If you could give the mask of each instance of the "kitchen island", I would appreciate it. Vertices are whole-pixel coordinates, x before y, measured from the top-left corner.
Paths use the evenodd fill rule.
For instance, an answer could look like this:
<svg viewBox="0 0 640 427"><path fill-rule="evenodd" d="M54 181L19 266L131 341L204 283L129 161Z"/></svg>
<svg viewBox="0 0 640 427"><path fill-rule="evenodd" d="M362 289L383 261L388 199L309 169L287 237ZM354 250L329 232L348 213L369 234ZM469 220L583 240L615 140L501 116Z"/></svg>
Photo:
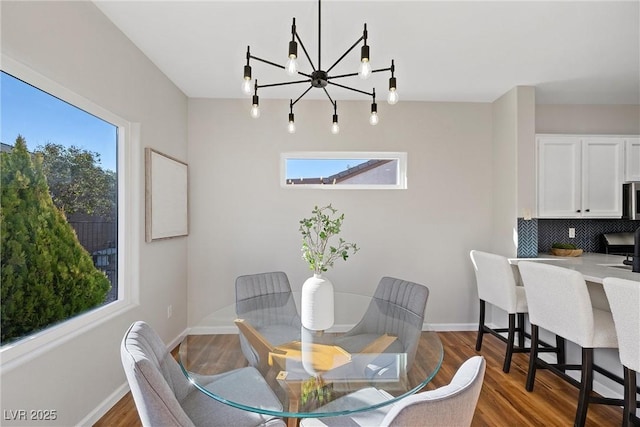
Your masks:
<svg viewBox="0 0 640 427"><path fill-rule="evenodd" d="M521 261L532 261L545 263L575 270L582 273L587 283L593 306L605 310L610 311L609 305L602 284L605 277L613 277L636 281L640 284L640 273L635 273L631 271L631 266L627 266L623 264L624 256L595 253L584 253L580 256L576 257L563 257L540 253L537 258L513 258L509 259L510 263L515 266Z"/></svg>
<svg viewBox="0 0 640 427"><path fill-rule="evenodd" d="M540 253L537 258L513 258L508 260L514 265L523 260L541 262L559 266L575 270L581 272L587 281L601 284L604 277L613 277L636 281L640 282L640 273L633 273L630 266L623 265L624 256L595 253L584 253L580 256L576 257L563 257Z"/></svg>
<svg viewBox="0 0 640 427"><path fill-rule="evenodd" d="M640 273L631 272L631 267L623 265L624 256L595 253L584 253L578 257L561 257L543 253L539 253L537 258L513 258L509 260L513 267L518 280L521 281L517 264L521 261L535 261L575 270L583 274L587 285L593 307L604 310L610 311L609 305L603 285L603 279L607 277L613 277L636 281L640 287ZM617 375L621 375L623 371L617 349L598 349L595 353L596 361L598 365ZM622 385L595 372L594 379L594 391L606 397L622 398ZM580 348L571 342L566 342L567 363L581 363ZM551 343L555 337L542 329L541 334L542 339ZM573 372L569 374L579 381L579 375Z"/></svg>

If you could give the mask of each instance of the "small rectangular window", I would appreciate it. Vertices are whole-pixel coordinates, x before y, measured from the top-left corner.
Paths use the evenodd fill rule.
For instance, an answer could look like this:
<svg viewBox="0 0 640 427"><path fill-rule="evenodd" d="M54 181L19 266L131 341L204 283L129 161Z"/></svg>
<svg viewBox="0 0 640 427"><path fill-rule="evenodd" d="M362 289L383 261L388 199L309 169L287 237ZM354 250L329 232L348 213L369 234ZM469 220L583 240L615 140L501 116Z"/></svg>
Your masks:
<svg viewBox="0 0 640 427"><path fill-rule="evenodd" d="M286 188L343 189L407 189L406 166L407 153L403 152L298 152L296 153L282 153L281 158L281 185Z"/></svg>

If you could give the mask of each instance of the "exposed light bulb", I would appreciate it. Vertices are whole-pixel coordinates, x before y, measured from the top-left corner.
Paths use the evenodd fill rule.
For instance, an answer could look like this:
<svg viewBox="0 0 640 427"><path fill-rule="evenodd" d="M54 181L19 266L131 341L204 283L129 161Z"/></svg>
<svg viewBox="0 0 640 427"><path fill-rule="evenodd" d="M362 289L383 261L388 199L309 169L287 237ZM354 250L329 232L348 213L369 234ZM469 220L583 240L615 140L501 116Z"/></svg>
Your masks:
<svg viewBox="0 0 640 427"><path fill-rule="evenodd" d="M387 100L389 104L393 105L397 103L399 99L397 91L395 88L393 88L389 90Z"/></svg>
<svg viewBox="0 0 640 427"><path fill-rule="evenodd" d="M252 90L251 79L249 78L250 79L245 78L243 81L241 88L242 88L242 92L247 95L250 95Z"/></svg>
<svg viewBox="0 0 640 427"><path fill-rule="evenodd" d="M359 71L359 75L362 79L366 79L371 75L372 71L372 69L369 61L365 58L363 58L361 62L360 68Z"/></svg>
<svg viewBox="0 0 640 427"><path fill-rule="evenodd" d="M257 104L253 104L251 108L250 114L252 118L256 119L260 117L260 112L259 105Z"/></svg>
<svg viewBox="0 0 640 427"><path fill-rule="evenodd" d="M337 122L333 122L332 127L331 125L331 130L332 134L338 134L340 130L339 126Z"/></svg>
<svg viewBox="0 0 640 427"><path fill-rule="evenodd" d="M290 134L294 134L296 132L296 128L295 123L294 121L289 121L287 129Z"/></svg>
<svg viewBox="0 0 640 427"><path fill-rule="evenodd" d="M286 71L288 75L292 76L297 74L297 63L296 56L292 55L290 55L289 59L286 64Z"/></svg>
<svg viewBox="0 0 640 427"><path fill-rule="evenodd" d="M292 76L297 74L298 65L296 60L297 58L297 44L294 39L296 34L295 27L295 17L294 22L292 26L292 39L289 43L288 58L289 58L286 64L285 69L288 75Z"/></svg>
<svg viewBox="0 0 640 427"><path fill-rule="evenodd" d="M379 115L378 117L377 112L374 111L373 113L372 111L369 119L369 123L374 126L378 124L379 120Z"/></svg>

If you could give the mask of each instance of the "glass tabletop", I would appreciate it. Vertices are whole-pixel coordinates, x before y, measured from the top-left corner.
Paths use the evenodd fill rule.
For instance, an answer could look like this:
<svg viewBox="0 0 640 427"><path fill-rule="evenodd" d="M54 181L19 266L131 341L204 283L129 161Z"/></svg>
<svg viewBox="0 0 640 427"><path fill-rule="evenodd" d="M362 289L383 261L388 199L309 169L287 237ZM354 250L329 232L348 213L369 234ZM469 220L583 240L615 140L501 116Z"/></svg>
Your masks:
<svg viewBox="0 0 640 427"><path fill-rule="evenodd" d="M343 293L335 293L335 325L326 331L314 331L302 328L296 307L300 296L294 292L251 298L215 311L194 327L180 345L179 360L183 372L198 389L213 399L247 411L290 418L335 416L369 410L390 404L422 389L434 376L442 364L443 348L437 333L422 331L422 320L420 316L397 305L366 296ZM241 392L242 384L229 385L229 373L236 372L251 365L264 379L280 402L282 407L265 407L253 393ZM372 399L339 399L356 391Z"/></svg>

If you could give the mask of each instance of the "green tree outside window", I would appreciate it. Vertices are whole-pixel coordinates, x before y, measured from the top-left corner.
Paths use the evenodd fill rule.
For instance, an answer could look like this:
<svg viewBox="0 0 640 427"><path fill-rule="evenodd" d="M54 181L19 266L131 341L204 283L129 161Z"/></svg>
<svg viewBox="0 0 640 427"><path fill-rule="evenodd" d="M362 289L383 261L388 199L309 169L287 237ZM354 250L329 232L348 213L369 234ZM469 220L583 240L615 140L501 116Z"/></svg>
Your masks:
<svg viewBox="0 0 640 427"><path fill-rule="evenodd" d="M25 139L19 135L12 153L2 153L0 161L1 183L0 217L1 293L1 332L0 343L5 344L89 310L103 303L111 284L105 274L94 267L91 257L78 241L74 231L67 221L63 212L54 205L45 176L42 155L33 156L28 152Z"/></svg>

